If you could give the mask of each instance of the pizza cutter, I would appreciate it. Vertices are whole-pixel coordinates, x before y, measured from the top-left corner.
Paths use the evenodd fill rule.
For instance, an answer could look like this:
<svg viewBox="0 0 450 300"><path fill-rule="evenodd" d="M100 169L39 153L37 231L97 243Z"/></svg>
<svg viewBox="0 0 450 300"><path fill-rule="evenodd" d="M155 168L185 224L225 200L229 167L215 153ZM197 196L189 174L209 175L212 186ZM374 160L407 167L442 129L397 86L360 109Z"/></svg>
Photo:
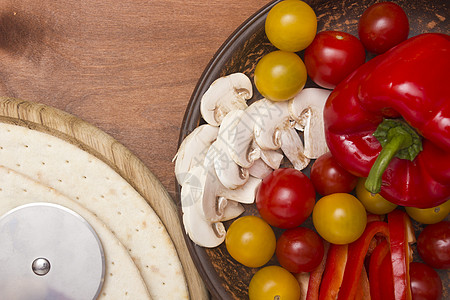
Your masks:
<svg viewBox="0 0 450 300"><path fill-rule="evenodd" d="M0 217L0 299L35 300L88 300L97 298L103 285L105 272L105 260L103 248L97 234L88 222L78 214L67 208L59 205L48 203L31 203L13 209Z"/></svg>

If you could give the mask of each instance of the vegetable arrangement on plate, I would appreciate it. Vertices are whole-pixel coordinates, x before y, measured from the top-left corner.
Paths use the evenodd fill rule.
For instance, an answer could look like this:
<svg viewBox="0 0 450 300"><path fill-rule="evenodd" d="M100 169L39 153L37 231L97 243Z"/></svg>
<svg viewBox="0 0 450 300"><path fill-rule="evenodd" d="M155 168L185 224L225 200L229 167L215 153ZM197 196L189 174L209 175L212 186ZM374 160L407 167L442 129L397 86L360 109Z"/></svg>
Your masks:
<svg viewBox="0 0 450 300"><path fill-rule="evenodd" d="M450 244L446 218L450 208L450 108L448 79L450 38L447 34L429 33L407 39L409 26L401 7L389 2L373 5L363 14L358 25L359 38L339 30L316 32L317 22L313 9L300 0L286 0L275 5L268 13L265 25L267 37L278 49L263 56L254 69L254 85L264 98L248 103L253 94L251 79L242 73L229 74L214 81L201 99L200 108L204 122L182 142L176 157L175 172L181 187L181 200L184 224L187 235L199 246L213 248L225 242L229 254L238 262L250 268L258 268L249 284L250 299L407 299L424 294L435 300L442 294L442 283L434 268L448 268ZM426 224L436 223L418 239L417 250L427 265L412 261L412 244L417 242L410 217ZM238 217L254 202L257 209L257 216ZM318 87L304 88L308 75ZM312 216L313 228L306 228L304 221ZM381 21L389 27L383 31L374 24ZM420 274L433 274L426 276L436 279L423 282ZM366 50L376 56L366 62ZM227 230L223 223L237 218ZM276 241L273 229L283 230ZM279 266L268 263L274 254ZM299 55L303 50L305 64ZM309 177L303 172L310 167Z"/></svg>

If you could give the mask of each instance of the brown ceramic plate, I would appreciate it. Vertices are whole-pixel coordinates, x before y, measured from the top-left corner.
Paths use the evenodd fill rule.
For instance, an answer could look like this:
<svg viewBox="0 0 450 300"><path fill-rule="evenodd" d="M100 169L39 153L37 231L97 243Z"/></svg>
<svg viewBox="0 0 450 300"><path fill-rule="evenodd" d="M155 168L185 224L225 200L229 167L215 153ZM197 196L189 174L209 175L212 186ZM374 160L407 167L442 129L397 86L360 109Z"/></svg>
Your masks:
<svg viewBox="0 0 450 300"><path fill-rule="evenodd" d="M270 8L279 1L270 3L252 16L235 31L225 42L217 52L203 73L192 95L185 114L183 125L181 130L179 143L196 127L204 122L201 118L199 106L201 97L215 79L234 72L242 72L246 74L253 80L253 71L258 60L265 54L275 50L266 37L264 31L264 24L265 18ZM227 252L225 244L213 249L208 249L196 246L186 237L187 244L194 261L213 298L218 299L248 299L247 289L252 275L258 270L245 267L233 260ZM358 20L365 9L377 1L369 0L343 0L339 1L325 0L305 0L314 10L318 18L318 31L329 30L338 30L347 32L357 36L357 28ZM448 11L446 0L401 0L396 2L403 8L409 17L410 25L410 37L425 32L436 32L449 33ZM245 214L257 215L257 209L252 205L247 205ZM448 286L448 276L445 271L440 276L445 279L444 287ZM261 99L260 95L254 86L254 95L252 100ZM177 185L177 202L180 207L180 187ZM308 80L306 87L312 87L316 85ZM277 264L276 259L274 258L267 264ZM303 226L311 226L310 218ZM229 227L230 222L226 222L224 226ZM443 299L448 295L446 290ZM300 52L300 57L304 54Z"/></svg>

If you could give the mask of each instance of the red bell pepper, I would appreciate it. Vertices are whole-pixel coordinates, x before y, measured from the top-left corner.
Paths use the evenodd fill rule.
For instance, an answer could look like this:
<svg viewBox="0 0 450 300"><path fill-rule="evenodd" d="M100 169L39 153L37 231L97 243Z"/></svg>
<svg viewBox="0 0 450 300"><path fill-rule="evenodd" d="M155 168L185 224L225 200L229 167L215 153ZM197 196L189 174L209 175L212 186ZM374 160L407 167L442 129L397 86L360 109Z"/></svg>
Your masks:
<svg viewBox="0 0 450 300"><path fill-rule="evenodd" d="M426 208L437 206L450 198L450 83L448 71L450 67L450 36L445 34L429 33L410 38L389 51L372 59L363 65L333 90L326 103L324 111L325 133L328 146L333 155L344 168L359 177L367 177L366 188L373 193L379 193L388 200L399 205Z"/></svg>
<svg viewBox="0 0 450 300"><path fill-rule="evenodd" d="M327 256L326 264L320 288L319 297L320 300L335 300L339 292L340 287L343 279L345 267L347 262L348 256L348 244L339 245L335 244L330 244Z"/></svg>
<svg viewBox="0 0 450 300"><path fill-rule="evenodd" d="M352 299L355 297L357 289L357 283L360 278L368 248L372 240L376 234L381 234L387 238L389 234L388 224L381 221L374 221L367 224L365 231L363 232L362 236L348 246L348 257L343 278L342 283L338 296L338 300L343 299Z"/></svg>
<svg viewBox="0 0 450 300"><path fill-rule="evenodd" d="M382 273L380 280L382 288L381 289L381 298L379 299L386 300L395 300L394 295L394 285L393 280L392 265L391 258L390 254L385 257L381 263L380 270L381 275Z"/></svg>
<svg viewBox="0 0 450 300"><path fill-rule="evenodd" d="M409 244L415 242L414 230L413 230L411 222L408 215L403 211L397 209L388 214L389 237L391 257L394 289L394 300L408 300L412 299L409 271L409 264L412 260L412 251Z"/></svg>
<svg viewBox="0 0 450 300"><path fill-rule="evenodd" d="M357 289L355 295L354 300L371 300L370 289L370 285L366 269L364 265L363 266L360 277L358 281Z"/></svg>
<svg viewBox="0 0 450 300"><path fill-rule="evenodd" d="M386 295L383 295L383 289L387 288L384 282L388 282L391 286L393 285L392 281L392 269L389 274L383 269L383 262L387 257L389 265L391 264L389 243L385 240L382 240L377 246L370 257L369 268L369 272L370 294L372 300L394 300L393 296L394 294L392 292L392 296L387 298Z"/></svg>
<svg viewBox="0 0 450 300"><path fill-rule="evenodd" d="M328 242L324 242L324 254L323 258L321 262L310 274L306 296L306 300L318 300L319 298L319 291L323 273L325 269L326 262L330 245Z"/></svg>

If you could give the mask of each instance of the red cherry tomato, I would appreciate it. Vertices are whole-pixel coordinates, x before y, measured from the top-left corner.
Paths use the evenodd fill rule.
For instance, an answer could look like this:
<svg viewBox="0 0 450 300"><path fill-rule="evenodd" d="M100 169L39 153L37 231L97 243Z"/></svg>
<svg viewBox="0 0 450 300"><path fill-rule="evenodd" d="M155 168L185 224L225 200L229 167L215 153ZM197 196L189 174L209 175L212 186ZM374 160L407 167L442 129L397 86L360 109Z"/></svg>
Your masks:
<svg viewBox="0 0 450 300"><path fill-rule="evenodd" d="M262 218L267 221L270 225L284 229L297 227L305 221L312 212L315 202L315 190L309 178L300 171L290 168L282 168L274 171L264 178L258 189L255 202L258 210Z"/></svg>
<svg viewBox="0 0 450 300"><path fill-rule="evenodd" d="M385 52L408 38L409 30L409 23L407 15L399 5L391 2L381 2L373 5L366 9L359 20L358 29L359 38L366 49L371 52L376 54L380 54Z"/></svg>
<svg viewBox="0 0 450 300"><path fill-rule="evenodd" d="M321 263L324 253L324 248L323 241L319 236L319 235L310 229L303 227L298 227L296 228L288 229L278 239L276 247L276 255L281 266L293 273L306 272L310 272L314 269Z"/></svg>
<svg viewBox="0 0 450 300"><path fill-rule="evenodd" d="M354 36L345 32L335 31L324 31L317 34L313 41L305 51L304 60L308 74L315 83L322 87L332 89L352 72L365 62L365 51L363 46L359 40Z"/></svg>
<svg viewBox="0 0 450 300"><path fill-rule="evenodd" d="M419 254L425 263L434 268L439 269L450 269L450 221L442 221L434 224L427 225L424 229L419 235L417 241L417 249Z"/></svg>
<svg viewBox="0 0 450 300"><path fill-rule="evenodd" d="M316 191L323 196L335 193L349 193L354 189L358 182L358 178L347 171L340 165L339 165L330 152L327 152L318 158L313 164L311 168L310 178Z"/></svg>
<svg viewBox="0 0 450 300"><path fill-rule="evenodd" d="M410 275L412 299L415 300L438 300L442 298L442 282L438 274L435 270L428 266L422 263L417 262L413 262L409 264L410 270Z"/></svg>

